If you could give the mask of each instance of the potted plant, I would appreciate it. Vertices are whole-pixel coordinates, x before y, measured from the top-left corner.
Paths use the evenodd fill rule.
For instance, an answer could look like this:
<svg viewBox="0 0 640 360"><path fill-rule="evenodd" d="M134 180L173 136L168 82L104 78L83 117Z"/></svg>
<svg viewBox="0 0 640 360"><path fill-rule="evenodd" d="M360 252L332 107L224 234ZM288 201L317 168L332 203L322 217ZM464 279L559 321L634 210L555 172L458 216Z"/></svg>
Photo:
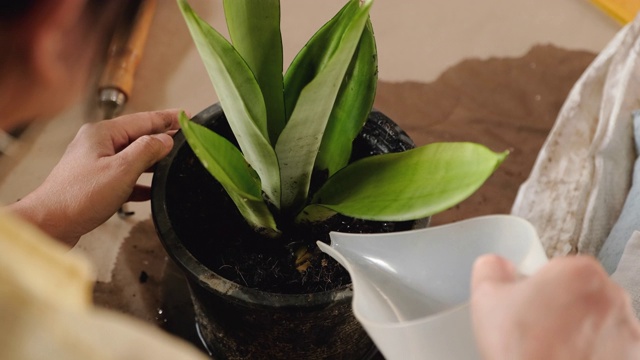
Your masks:
<svg viewBox="0 0 640 360"><path fill-rule="evenodd" d="M157 166L152 185L152 208L155 225L166 250L186 273L194 303L199 331L204 343L217 358L317 358L348 359L367 358L376 349L350 312L351 288L347 272L315 247L315 240L328 241L328 231L375 232L406 230L416 221L453 206L473 193L493 172L506 156L474 143L438 143L416 148L404 132L384 115L372 109L377 79L377 60L375 42L369 16L372 1L348 0L346 5L312 37L283 74L279 0L224 0L225 15L233 45L196 15L185 0L177 0L220 101L189 120L183 112L180 116L181 132L176 137L173 152Z"/></svg>

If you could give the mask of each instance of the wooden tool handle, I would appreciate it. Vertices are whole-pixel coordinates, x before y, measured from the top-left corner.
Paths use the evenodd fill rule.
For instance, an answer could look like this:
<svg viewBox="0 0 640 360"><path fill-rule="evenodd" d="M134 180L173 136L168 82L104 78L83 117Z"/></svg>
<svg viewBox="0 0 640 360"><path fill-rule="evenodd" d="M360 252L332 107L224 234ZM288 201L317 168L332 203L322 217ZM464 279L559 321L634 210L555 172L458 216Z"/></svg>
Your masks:
<svg viewBox="0 0 640 360"><path fill-rule="evenodd" d="M124 93L125 96L129 97L133 87L133 80L136 69L142 57L144 47L157 4L157 0L141 0L139 7L130 30L124 39L122 36L115 36L109 48L109 57L99 83L99 88L114 88Z"/></svg>

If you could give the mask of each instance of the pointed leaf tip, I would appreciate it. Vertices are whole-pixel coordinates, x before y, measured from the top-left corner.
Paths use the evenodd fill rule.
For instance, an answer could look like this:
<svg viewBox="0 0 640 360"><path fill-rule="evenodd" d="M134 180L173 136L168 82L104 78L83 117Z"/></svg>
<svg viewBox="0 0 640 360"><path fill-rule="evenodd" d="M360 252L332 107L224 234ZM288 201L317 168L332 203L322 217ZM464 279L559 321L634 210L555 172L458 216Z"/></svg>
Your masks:
<svg viewBox="0 0 640 360"><path fill-rule="evenodd" d="M394 221L417 220L445 210L464 200L476 191L491 175L507 156L508 152L496 153L482 145L471 143L436 143L400 153L387 154L366 158L349 165L331 177L315 195L312 201L313 206L323 206L348 216L369 220Z"/></svg>

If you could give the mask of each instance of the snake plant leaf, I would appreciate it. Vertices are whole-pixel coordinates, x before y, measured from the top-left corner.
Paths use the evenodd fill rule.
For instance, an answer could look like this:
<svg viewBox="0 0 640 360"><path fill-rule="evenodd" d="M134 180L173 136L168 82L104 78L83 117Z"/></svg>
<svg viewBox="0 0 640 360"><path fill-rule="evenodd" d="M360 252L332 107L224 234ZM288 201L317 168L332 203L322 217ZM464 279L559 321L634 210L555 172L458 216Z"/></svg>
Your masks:
<svg viewBox="0 0 640 360"><path fill-rule="evenodd" d="M208 24L199 17L195 13L185 0L178 0L178 4L216 91L223 109L246 160L258 174L262 183L263 190L269 199L276 207L280 207L280 178L278 162L275 152L269 140L267 129L267 123L265 103L259 86L253 74L244 60L227 40Z"/></svg>
<svg viewBox="0 0 640 360"><path fill-rule="evenodd" d="M225 138L205 127L189 120L185 113L181 112L178 116L182 131L188 143L207 171L222 185L250 225L257 229L264 229L268 233L276 234L278 231L272 215L262 197L260 180L255 172L248 164L239 150Z"/></svg>
<svg viewBox="0 0 640 360"><path fill-rule="evenodd" d="M359 0L350 0L335 16L318 30L296 56L290 65L284 77L284 94L286 121L288 121L304 87L309 84L326 65L332 54L334 54L339 42L339 35L343 34L349 24L348 19L352 18L359 8Z"/></svg>
<svg viewBox="0 0 640 360"><path fill-rule="evenodd" d="M368 220L399 221L420 219L447 209L459 203L475 192L504 160L508 153L496 153L481 145L472 143L436 143L403 152L369 157L355 162L347 166L330 178L317 192L308 206L298 216L297 221L318 221L330 215L327 209L349 216Z"/></svg>
<svg viewBox="0 0 640 360"><path fill-rule="evenodd" d="M362 128L373 105L378 77L376 44L370 20L365 27L356 52L344 80L330 116L316 160L315 167L320 170L327 170L329 177L348 164L352 150L352 143Z"/></svg>
<svg viewBox="0 0 640 360"><path fill-rule="evenodd" d="M245 61L254 74L264 97L267 114L267 124L269 136L273 145L284 127L285 119L283 92L283 58L282 39L280 29L280 0L224 0L224 9L228 29L234 47Z"/></svg>
<svg viewBox="0 0 640 360"><path fill-rule="evenodd" d="M366 0L363 5L358 7L351 17L340 16L340 22L348 22L343 33L336 33L331 38L331 42L327 44L328 49L335 46L335 51L331 55L325 65L317 74L302 90L291 115L276 144L275 151L280 162L281 180L281 202L282 208L295 210L301 208L308 194L310 180L316 158L328 120L345 75L358 44L369 16L372 0ZM339 23L335 28L342 28Z"/></svg>

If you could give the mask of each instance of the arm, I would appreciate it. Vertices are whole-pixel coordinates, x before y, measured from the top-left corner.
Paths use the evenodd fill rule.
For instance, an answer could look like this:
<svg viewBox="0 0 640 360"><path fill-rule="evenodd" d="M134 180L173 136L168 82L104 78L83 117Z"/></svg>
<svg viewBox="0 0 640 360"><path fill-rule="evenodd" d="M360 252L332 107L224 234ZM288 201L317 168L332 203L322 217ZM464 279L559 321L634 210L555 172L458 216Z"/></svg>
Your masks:
<svg viewBox="0 0 640 360"><path fill-rule="evenodd" d="M528 359L640 359L640 327L630 303L629 297L624 290L608 278L606 273L595 259L584 256L557 258L552 260L532 277L520 281L513 265L500 257L490 255L479 258L474 265L471 306L474 329L480 351L486 359L507 359L511 360Z"/></svg>
<svg viewBox="0 0 640 360"><path fill-rule="evenodd" d="M113 215L118 208L126 201L141 201L149 199L149 189L137 186L136 182L140 175L169 153L173 145L171 134L178 129L177 110L162 111L133 114L114 119L83 125L57 165L41 186L19 201L9 206L10 210L39 227L53 237L71 246L75 245L81 236L97 227Z"/></svg>

